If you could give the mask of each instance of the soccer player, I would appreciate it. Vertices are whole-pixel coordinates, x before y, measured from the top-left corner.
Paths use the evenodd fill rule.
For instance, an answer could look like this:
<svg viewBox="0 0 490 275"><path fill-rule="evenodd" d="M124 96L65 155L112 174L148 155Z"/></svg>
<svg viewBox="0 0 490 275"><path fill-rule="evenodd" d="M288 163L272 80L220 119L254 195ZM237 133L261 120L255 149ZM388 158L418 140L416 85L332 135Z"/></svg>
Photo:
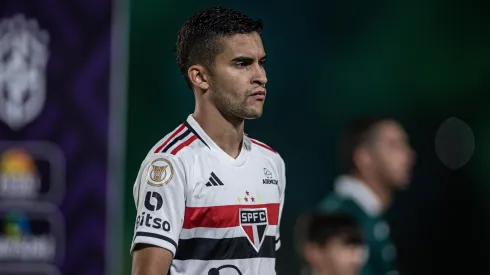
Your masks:
<svg viewBox="0 0 490 275"><path fill-rule="evenodd" d="M262 23L231 9L217 7L198 12L187 21L179 32L177 40L177 62L188 84L194 93L196 102L194 112L179 126L154 145L143 162L134 185L134 198L137 209L134 237L132 244L133 266L132 273L138 275L154 275L171 274L202 275L233 274L266 275L275 274L275 251L280 247L279 234L279 222L283 207L286 181L285 174L285 165L280 155L267 145L244 134L244 121L261 117L266 94L267 79L264 65L266 58L261 36Z"/></svg>
<svg viewBox="0 0 490 275"><path fill-rule="evenodd" d="M362 229L354 219L346 215L336 214L308 213L300 217L297 222L296 229L297 244L300 255L307 264L306 274L311 275L359 275L366 258L366 249L364 243Z"/></svg>
<svg viewBox="0 0 490 275"><path fill-rule="evenodd" d="M356 120L350 126L342 140L342 152L349 174L340 176L335 183L335 191L320 202L320 209L329 213L344 213L354 217L363 229L369 251L367 262L362 271L362 275L394 275L398 274L396 267L396 249L390 237L390 229L383 215L393 198L394 191L406 188L410 180L415 155L409 144L407 134L399 123L391 118L375 117L367 117Z"/></svg>

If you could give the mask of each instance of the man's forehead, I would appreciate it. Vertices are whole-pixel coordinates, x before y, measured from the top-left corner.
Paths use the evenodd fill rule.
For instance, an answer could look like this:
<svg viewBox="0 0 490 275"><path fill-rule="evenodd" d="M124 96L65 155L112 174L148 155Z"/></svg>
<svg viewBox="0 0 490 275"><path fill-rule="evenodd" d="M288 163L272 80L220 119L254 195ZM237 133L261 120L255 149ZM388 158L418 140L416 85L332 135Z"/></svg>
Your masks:
<svg viewBox="0 0 490 275"><path fill-rule="evenodd" d="M408 139L408 136L402 126L396 122L392 121L388 121L390 122L387 122L383 125L381 125L381 130L380 132L382 137L390 139Z"/></svg>
<svg viewBox="0 0 490 275"><path fill-rule="evenodd" d="M222 39L223 51L222 53L231 58L238 56L244 56L256 58L260 58L265 56L265 52L262 41L261 37L258 33L254 32L249 34L237 34L232 36L226 37Z"/></svg>

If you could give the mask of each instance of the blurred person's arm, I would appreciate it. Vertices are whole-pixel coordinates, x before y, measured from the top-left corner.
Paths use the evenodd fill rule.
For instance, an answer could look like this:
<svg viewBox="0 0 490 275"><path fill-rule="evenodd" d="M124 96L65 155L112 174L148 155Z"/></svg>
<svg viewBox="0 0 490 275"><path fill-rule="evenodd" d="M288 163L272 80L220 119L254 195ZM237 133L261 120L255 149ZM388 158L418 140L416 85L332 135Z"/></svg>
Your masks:
<svg viewBox="0 0 490 275"><path fill-rule="evenodd" d="M177 249L178 240L183 224L185 208L186 187L184 165L180 158L172 155L159 153L153 154L146 158L142 165L135 184L133 192L135 202L137 209L137 217L135 223L134 235L131 250L133 257L132 275L160 275L168 273Z"/></svg>

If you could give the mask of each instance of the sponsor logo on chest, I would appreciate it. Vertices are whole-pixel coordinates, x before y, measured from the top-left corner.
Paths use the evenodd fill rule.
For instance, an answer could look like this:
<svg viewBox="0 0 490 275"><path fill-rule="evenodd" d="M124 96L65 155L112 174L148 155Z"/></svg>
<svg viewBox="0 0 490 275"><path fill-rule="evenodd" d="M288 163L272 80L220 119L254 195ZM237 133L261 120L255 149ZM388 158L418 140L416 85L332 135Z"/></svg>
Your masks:
<svg viewBox="0 0 490 275"><path fill-rule="evenodd" d="M272 184L276 185L278 184L278 180L274 179L272 173L266 168L264 168L264 174L265 178L263 180L263 184Z"/></svg>

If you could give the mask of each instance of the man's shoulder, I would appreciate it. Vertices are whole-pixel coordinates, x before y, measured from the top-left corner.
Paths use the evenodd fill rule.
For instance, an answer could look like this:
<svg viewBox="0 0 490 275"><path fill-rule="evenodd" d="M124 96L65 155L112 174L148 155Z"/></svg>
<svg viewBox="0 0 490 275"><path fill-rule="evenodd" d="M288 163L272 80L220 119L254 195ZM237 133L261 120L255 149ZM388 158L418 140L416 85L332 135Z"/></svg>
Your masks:
<svg viewBox="0 0 490 275"><path fill-rule="evenodd" d="M346 197L341 196L334 192L323 198L318 205L319 210L328 213L343 213L356 216L362 214L362 212L358 205L351 199Z"/></svg>
<svg viewBox="0 0 490 275"><path fill-rule="evenodd" d="M201 139L194 130L188 123L184 122L176 127L157 142L154 145L150 150L146 156L150 158L154 156L162 155L166 155L175 158L180 159L184 159L185 152L194 151L194 152L206 146Z"/></svg>
<svg viewBox="0 0 490 275"><path fill-rule="evenodd" d="M331 193L322 198L319 203L318 206L319 209L326 212L333 212L346 207L346 205L350 202L345 198L340 196L334 192L331 192Z"/></svg>
<svg viewBox="0 0 490 275"><path fill-rule="evenodd" d="M280 163L284 162L278 151L274 149L269 145L255 138L249 137L251 136L246 135L245 142L247 144L250 146L251 151L255 152L263 156L271 159Z"/></svg>
<svg viewBox="0 0 490 275"><path fill-rule="evenodd" d="M162 138L154 144L146 154L140 166L140 171L151 170L154 166L159 167L168 167L170 172L178 171L183 172L191 159L185 155L187 152L197 145L196 139L189 135L185 123L182 123L173 129Z"/></svg>

